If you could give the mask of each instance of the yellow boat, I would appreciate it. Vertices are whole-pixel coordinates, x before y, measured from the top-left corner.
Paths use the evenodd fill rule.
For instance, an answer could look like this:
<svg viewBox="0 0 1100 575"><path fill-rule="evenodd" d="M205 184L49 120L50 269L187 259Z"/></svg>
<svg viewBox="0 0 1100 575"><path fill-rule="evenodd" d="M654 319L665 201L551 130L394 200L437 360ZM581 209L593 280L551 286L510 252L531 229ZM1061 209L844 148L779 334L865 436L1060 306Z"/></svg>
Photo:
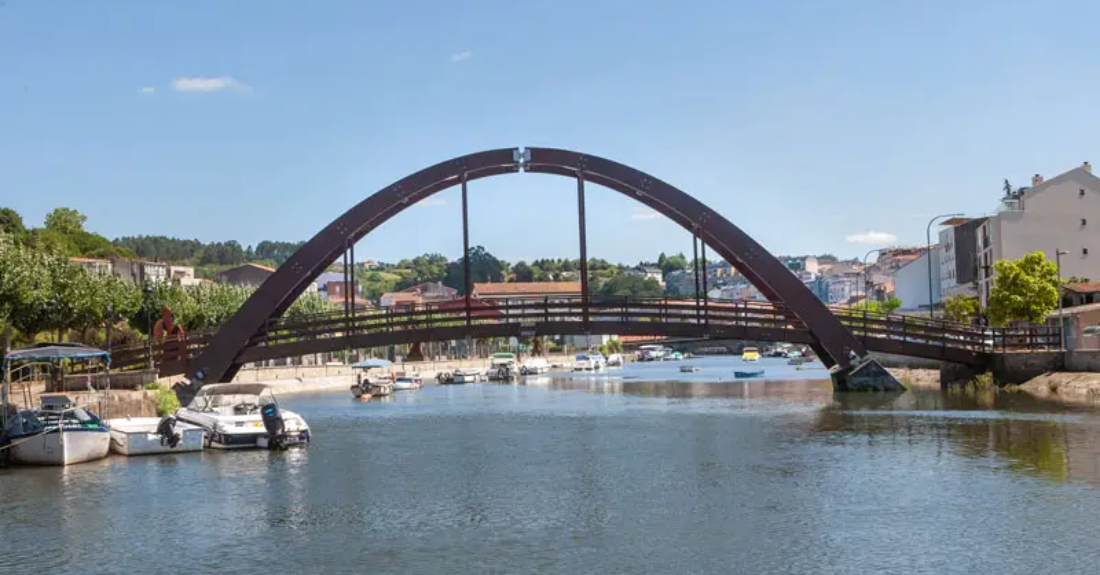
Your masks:
<svg viewBox="0 0 1100 575"><path fill-rule="evenodd" d="M744 347L742 354L742 361L758 361L760 358L760 354L758 349L754 347Z"/></svg>

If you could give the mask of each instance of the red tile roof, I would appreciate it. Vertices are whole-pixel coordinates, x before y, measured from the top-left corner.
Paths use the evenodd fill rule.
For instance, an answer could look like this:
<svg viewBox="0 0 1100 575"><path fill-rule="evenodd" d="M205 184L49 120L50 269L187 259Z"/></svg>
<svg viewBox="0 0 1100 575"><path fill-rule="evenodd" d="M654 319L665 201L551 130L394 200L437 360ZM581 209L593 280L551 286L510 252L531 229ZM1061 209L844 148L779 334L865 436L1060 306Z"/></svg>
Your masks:
<svg viewBox="0 0 1100 575"><path fill-rule="evenodd" d="M581 295L581 282L513 282L511 283L475 283L473 287L473 297L499 297L533 295Z"/></svg>
<svg viewBox="0 0 1100 575"><path fill-rule="evenodd" d="M1100 281L1093 281L1091 282L1072 284L1064 284L1064 290L1071 291L1077 293L1095 293L1100 292Z"/></svg>

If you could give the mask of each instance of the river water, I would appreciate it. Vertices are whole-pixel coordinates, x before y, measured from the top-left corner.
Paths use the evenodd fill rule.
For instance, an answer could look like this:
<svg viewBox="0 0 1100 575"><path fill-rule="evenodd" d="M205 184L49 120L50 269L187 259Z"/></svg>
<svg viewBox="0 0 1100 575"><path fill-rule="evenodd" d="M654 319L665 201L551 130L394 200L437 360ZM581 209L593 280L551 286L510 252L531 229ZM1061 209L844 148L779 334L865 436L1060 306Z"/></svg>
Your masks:
<svg viewBox="0 0 1100 575"><path fill-rule="evenodd" d="M214 452L106 460L65 468L0 469L0 573L630 573L928 573L1096 573L1100 565L1100 412L1040 404L1015 394L972 396L918 390L899 397L866 396L834 397L821 371L796 371L777 360L765 360L769 381L736 381L731 377L740 360L693 359L704 371L682 375L673 363L632 365L610 375L548 376L517 385L429 386L384 402L354 403L347 392L287 397L281 403L301 413L313 427L314 444L293 452Z"/></svg>

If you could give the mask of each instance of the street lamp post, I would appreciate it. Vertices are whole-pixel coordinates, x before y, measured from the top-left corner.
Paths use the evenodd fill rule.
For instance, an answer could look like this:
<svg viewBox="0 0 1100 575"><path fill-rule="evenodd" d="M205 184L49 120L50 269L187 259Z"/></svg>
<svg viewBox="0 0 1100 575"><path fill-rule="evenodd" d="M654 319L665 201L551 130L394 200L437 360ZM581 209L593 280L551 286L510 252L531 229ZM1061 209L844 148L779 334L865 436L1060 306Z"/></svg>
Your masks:
<svg viewBox="0 0 1100 575"><path fill-rule="evenodd" d="M930 220L926 228L926 258L928 262L929 310L929 315L930 319L934 319L933 282L932 255L931 251L932 247L930 233L931 226L937 220L942 218L957 217L964 216L960 213L947 214L937 215Z"/></svg>
<svg viewBox="0 0 1100 575"><path fill-rule="evenodd" d="M1060 351L1066 351L1065 334L1065 325L1066 321L1063 315L1063 282L1061 274L1061 270L1060 259L1062 255L1068 255L1069 252L1058 249L1055 251L1058 282L1058 307L1060 346Z"/></svg>
<svg viewBox="0 0 1100 575"><path fill-rule="evenodd" d="M869 310L869 297L870 277L867 264L867 258L873 253L882 251L877 248L868 251L863 258L863 268L862 273L864 276L864 288L865 312Z"/></svg>
<svg viewBox="0 0 1100 575"><path fill-rule="evenodd" d="M144 304L147 322L147 359L148 363L147 367L151 370L155 367L153 359L153 348L152 344L153 338L153 326L152 317L151 298L153 291L152 286L147 283L143 288L144 300Z"/></svg>

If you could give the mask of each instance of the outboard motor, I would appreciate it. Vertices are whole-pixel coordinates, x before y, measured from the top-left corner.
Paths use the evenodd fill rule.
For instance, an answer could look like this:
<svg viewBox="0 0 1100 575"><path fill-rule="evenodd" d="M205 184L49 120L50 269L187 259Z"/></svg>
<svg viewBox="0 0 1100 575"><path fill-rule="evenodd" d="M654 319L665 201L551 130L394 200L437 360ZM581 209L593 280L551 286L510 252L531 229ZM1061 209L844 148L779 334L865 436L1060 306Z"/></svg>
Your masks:
<svg viewBox="0 0 1100 575"><path fill-rule="evenodd" d="M160 420L156 428L156 434L160 436L161 446L166 445L171 448L175 448L181 440L181 434L175 431L176 420L175 416L167 415Z"/></svg>
<svg viewBox="0 0 1100 575"><path fill-rule="evenodd" d="M281 438L285 430L285 425L278 405L274 403L265 404L261 409L261 415L264 426L269 435L268 442L270 448L281 448Z"/></svg>

